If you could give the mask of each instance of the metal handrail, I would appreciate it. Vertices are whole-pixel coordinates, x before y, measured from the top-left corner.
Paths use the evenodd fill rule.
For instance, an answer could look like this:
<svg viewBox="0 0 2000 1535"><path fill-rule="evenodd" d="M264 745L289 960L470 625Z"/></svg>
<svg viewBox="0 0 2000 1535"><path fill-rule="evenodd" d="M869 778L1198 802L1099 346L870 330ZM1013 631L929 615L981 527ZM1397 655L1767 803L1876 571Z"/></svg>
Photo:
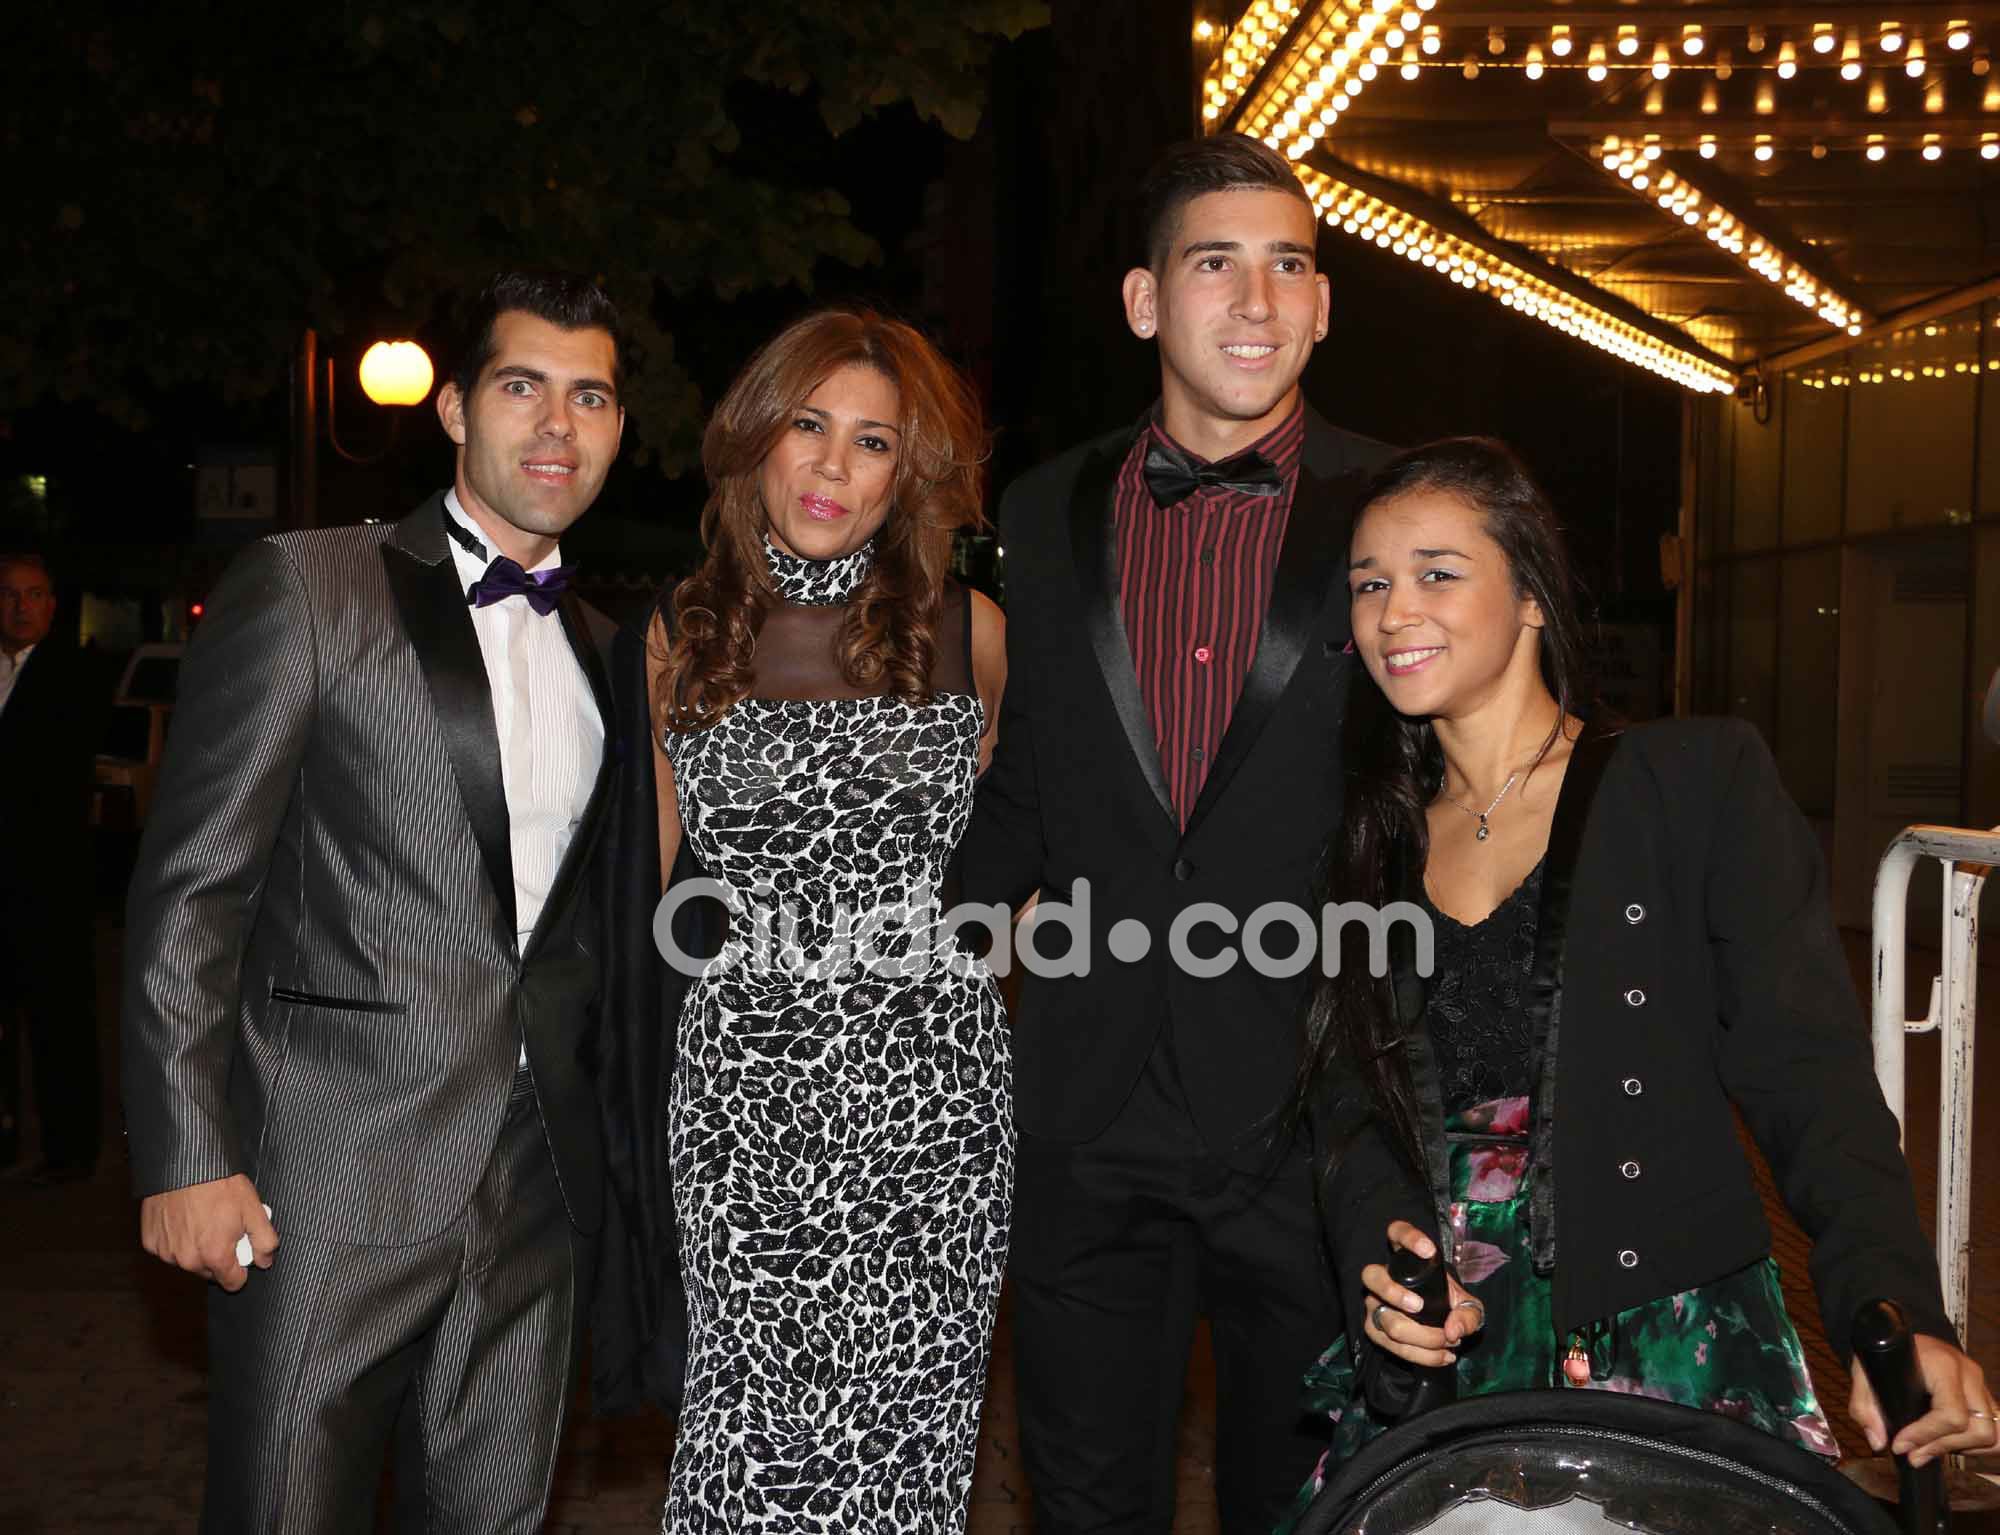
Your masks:
<svg viewBox="0 0 2000 1535"><path fill-rule="evenodd" d="M1991 867L2000 863L2000 832L1920 824L1906 828L1891 842L1878 867L1873 895L1872 1047L1878 1079L1901 1132L1905 1122L1905 1047L1908 1034L1938 1031L1941 1037L1938 1179L1935 1242L1948 1316L1964 1344L1969 1323L1970 1206L1979 898ZM1942 973L1934 979L1927 1014L1917 1021L1905 1018L1906 911L1909 876L1918 859L1940 859L1944 896Z"/></svg>

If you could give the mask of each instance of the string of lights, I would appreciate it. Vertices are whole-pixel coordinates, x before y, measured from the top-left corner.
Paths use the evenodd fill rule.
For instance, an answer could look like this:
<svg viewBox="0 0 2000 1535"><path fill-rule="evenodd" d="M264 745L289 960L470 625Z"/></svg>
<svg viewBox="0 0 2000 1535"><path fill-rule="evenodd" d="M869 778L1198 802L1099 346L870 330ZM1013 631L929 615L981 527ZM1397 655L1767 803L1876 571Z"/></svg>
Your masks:
<svg viewBox="0 0 2000 1535"><path fill-rule="evenodd" d="M1592 161L1682 224L1698 229L1716 246L1831 325L1858 335L1869 319L1862 305L1844 296L1795 255L1786 252L1775 239L1760 232L1690 180L1687 172L1662 166L1663 146L1657 141L1635 141L1612 134L1591 148Z"/></svg>
<svg viewBox="0 0 2000 1535"><path fill-rule="evenodd" d="M1661 17L1627 22L1586 15L1531 28L1436 13L1436 0L1255 0L1233 28L1201 20L1194 35L1212 53L1203 82L1203 120L1207 128L1233 127L1300 158L1325 136L1371 82L1388 69L1413 82L1427 71L1455 70L1472 79L1486 69L1516 70L1531 81L1575 70L1600 83L1616 72L1650 74L1655 85L1642 104L1648 115L1663 112L1667 84L1700 76L1723 82L1742 71L1756 77L1753 111L1767 116L1779 112L1778 84L1807 71L1834 71L1859 86L1868 113L1888 112L1891 80L1899 74L1919 84L1925 113L1945 112L1948 90L1962 111L1969 89L1982 112L2000 114L2000 77L1992 77L1990 52L1970 19L1948 17L1932 8L1930 21L1888 19L1868 25L1743 19L1756 13L1736 13L1728 24ZM1905 147L1932 161L1959 147L2000 159L2000 131L1973 130L1808 139L1793 146L1823 158L1830 150L1859 152L1874 163ZM1755 152L1764 161L1788 147L1782 135L1765 135ZM1699 99L1705 114L1722 110L1712 83Z"/></svg>
<svg viewBox="0 0 2000 1535"><path fill-rule="evenodd" d="M1507 307L1698 393L1723 393L1735 389L1736 373L1711 356L1670 342L1586 300L1561 283L1528 267L1526 257L1509 258L1481 243L1444 230L1428 218L1312 166L1299 165L1299 177L1327 225L1423 266L1457 285L1487 294Z"/></svg>
<svg viewBox="0 0 2000 1535"><path fill-rule="evenodd" d="M1308 152L1388 64L1396 49L1421 46L1423 16L1438 0L1325 0L1309 5L1300 0L1256 0L1222 44L1204 79L1203 119L1206 127L1230 126L1282 149L1296 160Z"/></svg>

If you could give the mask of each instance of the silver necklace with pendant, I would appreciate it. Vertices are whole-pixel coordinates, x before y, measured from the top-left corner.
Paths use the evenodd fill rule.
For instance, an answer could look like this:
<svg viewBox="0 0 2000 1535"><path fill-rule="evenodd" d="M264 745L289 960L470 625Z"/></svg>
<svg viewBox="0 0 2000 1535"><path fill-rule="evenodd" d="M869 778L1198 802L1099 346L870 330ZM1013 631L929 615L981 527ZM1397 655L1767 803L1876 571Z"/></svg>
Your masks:
<svg viewBox="0 0 2000 1535"><path fill-rule="evenodd" d="M1483 812L1460 801L1441 786L1439 792L1454 806L1477 818L1478 824L1474 839L1482 843L1489 839L1490 833L1488 818L1506 796L1520 776L1519 769L1510 775L1497 795Z"/></svg>

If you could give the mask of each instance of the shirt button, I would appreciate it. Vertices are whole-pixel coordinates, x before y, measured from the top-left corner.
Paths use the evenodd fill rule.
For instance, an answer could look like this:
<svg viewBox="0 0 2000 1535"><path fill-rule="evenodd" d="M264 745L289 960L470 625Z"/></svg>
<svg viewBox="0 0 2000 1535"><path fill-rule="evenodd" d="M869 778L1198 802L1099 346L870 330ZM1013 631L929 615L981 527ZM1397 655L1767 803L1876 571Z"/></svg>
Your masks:
<svg viewBox="0 0 2000 1535"><path fill-rule="evenodd" d="M1642 990L1635 987L1626 991L1623 995L1624 1002L1629 1006L1637 1008L1644 1005L1646 1001L1646 993Z"/></svg>
<svg viewBox="0 0 2000 1535"><path fill-rule="evenodd" d="M1646 913L1643 905L1637 903L1627 904L1624 910L1624 916L1628 924L1636 925L1644 920Z"/></svg>
<svg viewBox="0 0 2000 1535"><path fill-rule="evenodd" d="M1200 555L1200 564L1204 567L1212 567L1215 562L1215 552L1211 549L1204 549Z"/></svg>
<svg viewBox="0 0 2000 1535"><path fill-rule="evenodd" d="M1623 1092L1628 1096L1636 1097L1641 1095L1643 1091L1643 1085L1639 1078L1629 1077L1622 1081Z"/></svg>
<svg viewBox="0 0 2000 1535"><path fill-rule="evenodd" d="M1175 879L1179 881L1188 881L1194 876L1195 868L1191 861L1185 858L1177 858L1172 868Z"/></svg>
<svg viewBox="0 0 2000 1535"><path fill-rule="evenodd" d="M1193 759L1198 762L1205 760L1205 749L1199 746L1192 748L1191 754Z"/></svg>
<svg viewBox="0 0 2000 1535"><path fill-rule="evenodd" d="M1200 664L1208 664L1212 657L1212 648L1206 644L1195 647L1192 653L1194 660Z"/></svg>
<svg viewBox="0 0 2000 1535"><path fill-rule="evenodd" d="M1637 1252L1631 1249L1621 1250L1618 1256L1618 1261L1621 1267L1629 1270L1637 1266L1639 1260Z"/></svg>
<svg viewBox="0 0 2000 1535"><path fill-rule="evenodd" d="M1627 1160L1620 1164L1619 1170L1622 1176L1628 1180L1637 1179L1640 1175L1641 1170L1640 1165L1636 1160Z"/></svg>

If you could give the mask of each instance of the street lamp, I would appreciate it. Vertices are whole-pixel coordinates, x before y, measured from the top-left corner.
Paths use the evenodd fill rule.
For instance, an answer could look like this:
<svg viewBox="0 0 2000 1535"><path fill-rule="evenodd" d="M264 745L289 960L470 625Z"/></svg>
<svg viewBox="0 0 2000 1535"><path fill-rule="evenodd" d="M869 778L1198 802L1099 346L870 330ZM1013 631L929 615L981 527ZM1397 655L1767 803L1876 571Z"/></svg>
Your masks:
<svg viewBox="0 0 2000 1535"><path fill-rule="evenodd" d="M370 400L380 406L410 406L420 404L428 397L434 377L431 361L422 347L414 341L377 341L363 356L358 370L361 387Z"/></svg>
<svg viewBox="0 0 2000 1535"><path fill-rule="evenodd" d="M317 470L320 364L317 333L309 327L303 332L293 372L294 420L291 497L297 524L302 527L316 526ZM363 356L357 370L361 389L378 406L405 408L423 403L430 393L435 373L426 351L413 340L376 341ZM336 378L333 358L326 358L324 378L327 440L342 457L359 464L376 462L390 450L401 420L400 408L391 417L389 440L376 454L364 456L349 451L339 440L336 423Z"/></svg>

